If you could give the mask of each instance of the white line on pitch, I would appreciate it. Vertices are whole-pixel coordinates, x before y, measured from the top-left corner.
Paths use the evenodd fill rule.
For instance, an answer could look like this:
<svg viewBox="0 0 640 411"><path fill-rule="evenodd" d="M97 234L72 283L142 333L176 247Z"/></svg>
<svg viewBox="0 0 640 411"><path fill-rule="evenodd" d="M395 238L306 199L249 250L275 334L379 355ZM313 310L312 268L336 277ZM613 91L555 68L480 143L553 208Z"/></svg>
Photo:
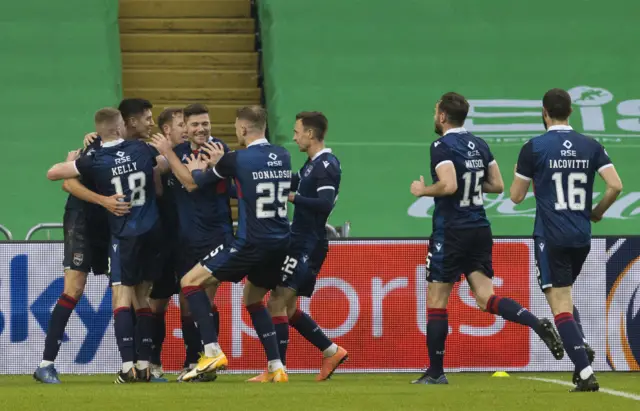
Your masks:
<svg viewBox="0 0 640 411"><path fill-rule="evenodd" d="M613 390L605 388L600 388L599 392L600 392L615 396L622 397L638 401L640 401L640 395L637 395L625 392ZM567 382L559 380L542 378L534 377L519 377L517 378L524 379L545 382L550 383L572 387L574 387L574 384Z"/></svg>

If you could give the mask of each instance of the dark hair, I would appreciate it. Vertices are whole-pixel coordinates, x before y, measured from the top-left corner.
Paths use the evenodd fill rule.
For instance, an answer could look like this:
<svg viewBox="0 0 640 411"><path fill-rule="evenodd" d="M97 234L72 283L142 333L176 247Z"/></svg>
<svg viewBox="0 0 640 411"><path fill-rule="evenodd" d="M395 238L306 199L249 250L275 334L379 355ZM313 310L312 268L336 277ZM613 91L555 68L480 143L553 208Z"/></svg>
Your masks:
<svg viewBox="0 0 640 411"><path fill-rule="evenodd" d="M469 110L469 104L463 95L453 92L446 93L440 98L438 107L439 111L445 113L448 123L455 126L463 126Z"/></svg>
<svg viewBox="0 0 640 411"><path fill-rule="evenodd" d="M138 98L129 98L127 99L123 99L119 105L118 108L124 120L126 121L130 118L139 116L143 115L146 110L150 110L154 107L149 100Z"/></svg>
<svg viewBox="0 0 640 411"><path fill-rule="evenodd" d="M321 112L314 111L312 112L301 112L296 115L296 120L300 120L302 124L305 129L312 129L314 137L319 141L323 141L326 133L328 129L328 120L326 116Z"/></svg>
<svg viewBox="0 0 640 411"><path fill-rule="evenodd" d="M95 124L101 124L105 123L112 122L120 117L121 115L120 111L114 108L110 107L106 107L97 111L94 116L94 120Z"/></svg>
<svg viewBox="0 0 640 411"><path fill-rule="evenodd" d="M172 122L174 117L178 114L183 114L183 108L170 107L163 110L158 117L157 122L158 126L161 131L164 125Z"/></svg>
<svg viewBox="0 0 640 411"><path fill-rule="evenodd" d="M571 105L572 103L571 98L567 91L558 88L554 88L545 93L543 100L543 107L547 112L550 118L560 120L565 120L571 115Z"/></svg>
<svg viewBox="0 0 640 411"><path fill-rule="evenodd" d="M194 103L196 104L191 104L186 107L183 109L185 121L189 117L195 115L206 114L210 113L206 105L199 103Z"/></svg>
<svg viewBox="0 0 640 411"><path fill-rule="evenodd" d="M267 112L263 107L256 105L252 106L247 106L239 108L236 113L236 116L238 119L248 121L254 129L262 130L266 129L267 116Z"/></svg>

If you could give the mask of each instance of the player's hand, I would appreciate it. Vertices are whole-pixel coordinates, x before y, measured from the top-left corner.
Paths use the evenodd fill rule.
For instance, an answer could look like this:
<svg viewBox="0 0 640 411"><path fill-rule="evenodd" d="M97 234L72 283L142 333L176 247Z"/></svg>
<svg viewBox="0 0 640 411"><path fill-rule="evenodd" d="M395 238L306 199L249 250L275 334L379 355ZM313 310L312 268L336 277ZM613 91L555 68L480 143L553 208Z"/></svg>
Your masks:
<svg viewBox="0 0 640 411"><path fill-rule="evenodd" d="M598 211L594 212L592 211L591 215L590 216L590 220L595 223L599 222L601 221L603 217L602 213L596 212Z"/></svg>
<svg viewBox="0 0 640 411"><path fill-rule="evenodd" d="M193 172L195 170L202 170L206 169L207 165L205 161L204 162L201 156L196 156L192 153L186 160L185 166L186 166L189 171L189 172Z"/></svg>
<svg viewBox="0 0 640 411"><path fill-rule="evenodd" d="M424 188L425 188L424 177L420 175L420 179L412 182L410 189L411 192L414 196L419 197L423 196Z"/></svg>
<svg viewBox="0 0 640 411"><path fill-rule="evenodd" d="M80 155L81 150L79 148L78 150L70 151L67 156L66 159L66 161L75 161Z"/></svg>
<svg viewBox="0 0 640 411"><path fill-rule="evenodd" d="M169 152L173 150L171 142L164 136L160 134L156 133L151 136L151 140L149 144L157 150L161 154L166 156Z"/></svg>
<svg viewBox="0 0 640 411"><path fill-rule="evenodd" d="M96 132L93 132L86 134L83 141L83 144L85 148L94 142L98 135Z"/></svg>
<svg viewBox="0 0 640 411"><path fill-rule="evenodd" d="M109 197L103 197L100 205L116 216L122 216L128 214L130 211L131 206L129 202L124 201L125 196L122 194L116 194Z"/></svg>
<svg viewBox="0 0 640 411"><path fill-rule="evenodd" d="M217 164L224 154L224 146L220 143L213 143L207 142L202 146L202 150L210 157L207 161L209 165L213 167Z"/></svg>
<svg viewBox="0 0 640 411"><path fill-rule="evenodd" d="M289 202L294 203L295 198L296 194L295 192L290 192L288 196L288 200Z"/></svg>

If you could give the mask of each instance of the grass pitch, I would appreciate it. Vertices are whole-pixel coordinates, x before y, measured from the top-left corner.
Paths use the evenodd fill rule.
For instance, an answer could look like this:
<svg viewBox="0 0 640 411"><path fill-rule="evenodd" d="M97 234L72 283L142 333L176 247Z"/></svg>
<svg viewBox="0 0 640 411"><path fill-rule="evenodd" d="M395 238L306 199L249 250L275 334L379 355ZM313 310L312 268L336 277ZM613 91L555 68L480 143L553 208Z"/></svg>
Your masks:
<svg viewBox="0 0 640 411"><path fill-rule="evenodd" d="M514 373L508 378L493 378L487 373L450 373L448 386L429 386L408 384L417 374L337 374L328 382L316 383L311 375L291 375L289 384L251 384L243 381L250 376L222 375L214 383L174 383L175 376L169 375L170 383L113 385L114 375L61 375L62 385L45 385L34 381L31 376L0 376L0 410L36 411L41 410L52 411L56 410L111 411L131 407L165 411L204 410L243 411L257 409L279 409L291 411L380 410L439 410L504 411L633 410L640 410L640 373L598 373L601 387L616 391L618 395L603 393L568 393L568 387L553 383L523 379L527 377L543 378L570 382L572 376L567 373ZM621 393L633 398L620 397Z"/></svg>

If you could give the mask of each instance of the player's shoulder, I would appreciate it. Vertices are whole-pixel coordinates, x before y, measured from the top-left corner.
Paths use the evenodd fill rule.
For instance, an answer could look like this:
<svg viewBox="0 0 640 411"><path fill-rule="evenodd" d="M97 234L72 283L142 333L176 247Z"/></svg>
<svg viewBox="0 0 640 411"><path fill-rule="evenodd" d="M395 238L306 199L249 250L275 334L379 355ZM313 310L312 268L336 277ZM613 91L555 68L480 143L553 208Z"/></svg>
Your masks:
<svg viewBox="0 0 640 411"><path fill-rule="evenodd" d="M331 149L325 149L314 161L317 165L316 169L325 170L331 173L338 174L341 172L341 165L339 160L335 154L333 153Z"/></svg>

